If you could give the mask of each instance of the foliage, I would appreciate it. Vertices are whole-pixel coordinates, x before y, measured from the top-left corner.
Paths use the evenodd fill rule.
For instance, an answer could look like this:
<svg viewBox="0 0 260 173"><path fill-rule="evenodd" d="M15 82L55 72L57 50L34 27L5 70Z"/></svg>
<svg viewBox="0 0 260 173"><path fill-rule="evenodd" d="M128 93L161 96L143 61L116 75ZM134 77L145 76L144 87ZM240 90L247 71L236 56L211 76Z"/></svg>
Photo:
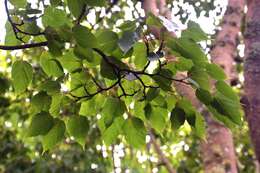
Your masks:
<svg viewBox="0 0 260 173"><path fill-rule="evenodd" d="M180 141L178 133L180 129L192 129L192 137L188 139L189 143L196 143L197 138L205 139L205 120L201 114L181 92L176 89L176 85L193 88L197 98L212 114L214 118L231 128L241 124L242 113L239 100L235 91L224 82L226 76L220 67L209 62L207 56L201 48L199 42L209 39L197 23L189 20L187 29L183 30L180 37L172 37L170 30L175 26L171 21L149 14L146 20L140 16L131 21L125 21L121 10L108 17L114 5L121 7L128 5L124 1L84 0L51 0L50 4L40 0L33 4L26 1L5 0L8 18L6 26L7 31L5 41L8 49L22 49L22 56L14 56L9 51L6 58L12 61L5 66L11 67L11 75L7 72L1 79L5 85L1 85L1 107L5 110L11 104L10 110L17 114L15 107L20 111L22 117L17 117L22 123L23 128L19 133L23 142L34 140L42 144L36 151L43 154L51 149L51 153L58 151L58 145L66 158L70 151L77 150L75 155L76 159L72 159L73 165L83 157L102 165L100 172L104 172L107 162L101 159L100 154L95 148L97 144L111 146L122 143L127 149L125 159L129 161L133 160L132 168L138 168L137 159L131 157L131 152L145 151L145 147L149 144L146 139L150 131L156 134L158 138L164 140L169 139L169 133L176 137ZM151 36L150 27L157 27L163 32L161 39ZM79 152L74 141L81 145L87 152L77 156ZM95 14L95 22L90 22L87 16L91 13ZM62 165L60 169L66 172L66 164L61 161L57 161ZM68 140L73 141L71 146L64 145ZM14 7L8 10L9 2ZM42 158L34 164L42 163ZM174 56L174 60L169 60L170 56ZM20 105L14 105L17 99ZM181 79L179 73L185 74ZM88 158L87 153L94 157ZM134 11L140 15L139 10ZM171 24L166 25L165 20ZM88 164L85 170L90 168ZM125 164L126 170L129 165ZM175 164L180 166L180 162Z"/></svg>

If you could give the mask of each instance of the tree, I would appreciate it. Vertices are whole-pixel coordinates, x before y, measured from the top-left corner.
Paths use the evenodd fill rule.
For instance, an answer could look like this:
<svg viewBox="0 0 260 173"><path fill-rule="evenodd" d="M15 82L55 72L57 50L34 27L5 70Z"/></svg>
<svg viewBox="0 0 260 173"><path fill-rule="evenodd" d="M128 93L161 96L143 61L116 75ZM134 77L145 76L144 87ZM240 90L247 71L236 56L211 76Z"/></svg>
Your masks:
<svg viewBox="0 0 260 173"><path fill-rule="evenodd" d="M65 1L53 0L48 4L44 1L35 2L36 8L26 1L5 1L6 12L8 17L6 40L6 45L0 46L4 50L12 50L23 49L23 55L21 59L12 57L12 67L11 74L13 90L9 99L13 102L14 97L23 100L29 100L30 115L25 119L31 121L24 134L29 137L41 136L44 153L52 149L66 137L70 137L80 144L83 148L88 147L85 140L102 140L109 146L120 140L135 148L142 149L146 146L145 138L149 131L154 146L157 146L153 134L161 138L170 124L173 133L186 122L194 131L196 136L203 139L205 135L205 121L203 116L191 103L188 97L183 96L180 88L172 86L172 82L193 88L196 93L196 97L212 114L218 120L229 126L241 123L241 116L240 105L238 97L231 87L224 82L226 76L220 67L208 61L198 42L209 39L201 29L194 21L189 21L188 26L178 38L169 37L176 27L174 23L160 15L147 14L146 18L140 17L132 21L125 21L120 25L115 22L122 19L123 10L107 19L105 14L109 14L114 5L122 6L126 3L115 0L110 2L102 0L95 1L85 0L74 1L70 0ZM94 23L88 21L86 16L94 10L97 18ZM147 28L160 28L160 38ZM95 138L89 135L92 128L99 132ZM210 80L216 80L214 91L210 84ZM171 55L177 58L173 61L168 61L167 57ZM166 162L165 157L161 157L162 163L170 169ZM14 8L10 11L8 3L11 3ZM175 74L183 71L184 77ZM9 92L7 87L3 87L4 93ZM101 12L99 7L104 7L105 11ZM163 155L154 147L158 154ZM4 81L9 74L3 77Z"/></svg>
<svg viewBox="0 0 260 173"><path fill-rule="evenodd" d="M227 9L223 18L223 22L221 28L216 37L215 42L211 51L211 60L223 68L228 77L227 81L235 83L237 77L236 74L236 70L234 64L234 60L237 56L236 53L239 37L239 33L241 29L241 22L242 22L244 2L241 0L229 0L228 4ZM237 159L235 155L234 146L231 132L226 127L219 123L215 121L210 117L207 117L208 131L208 137L206 143L202 143L202 150L204 161L205 168L205 172L237 172Z"/></svg>
<svg viewBox="0 0 260 173"><path fill-rule="evenodd" d="M247 119L249 125L251 138L254 145L256 156L259 163L260 161L260 147L259 134L260 136L258 125L260 120L259 117L259 100L260 96L258 91L259 79L259 58L258 43L259 45L258 38L260 33L258 27L259 27L258 20L259 13L258 8L259 10L260 5L259 1L251 0L247 1L247 5L248 9L246 16L246 29L244 33L245 43L245 63L244 67L245 89L245 97L243 98L243 102L245 105L245 110Z"/></svg>

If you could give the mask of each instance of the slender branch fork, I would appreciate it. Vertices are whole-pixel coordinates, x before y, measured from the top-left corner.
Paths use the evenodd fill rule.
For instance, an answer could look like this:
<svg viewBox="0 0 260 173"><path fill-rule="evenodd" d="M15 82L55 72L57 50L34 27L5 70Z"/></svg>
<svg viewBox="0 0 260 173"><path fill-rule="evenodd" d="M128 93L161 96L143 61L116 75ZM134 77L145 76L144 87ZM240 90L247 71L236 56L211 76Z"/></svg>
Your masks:
<svg viewBox="0 0 260 173"><path fill-rule="evenodd" d="M86 95L82 96L76 96L71 93L69 94L77 100L77 101L86 98L91 98L98 94L103 92L108 91L116 87L117 87L121 90L122 94L118 96L119 98L133 96L142 91L143 99L140 100L146 99L146 90L150 88L159 88L159 86L147 85L143 80L141 76L146 76L151 78L156 77L160 77L172 81L184 83L189 85L190 83L186 81L188 78L178 79L168 76L161 74L161 69L166 64L162 64L160 60L158 60L159 64L159 70L155 73L150 73L146 72L150 64L150 61L148 61L144 68L139 71L132 70L127 68L123 68L116 64L111 61L111 57L109 57L103 52L99 49L95 48L92 50L99 54L106 63L108 65L112 68L113 72L117 79L113 84L107 87L103 87L103 85L92 76L92 80L97 87L97 91L92 93L88 91L86 86L83 86L85 91ZM13 22L8 7L8 0L5 0L4 3L8 21L11 25L14 33L17 39L23 42L22 38L19 37L19 33L26 35L33 36L45 35L45 32L34 33L30 33L23 31L18 27L23 24L23 20L21 24L17 24ZM42 41L44 42L32 43L27 43L20 45L8 46L4 45L0 45L0 49L5 50L17 50L40 47L44 46L48 46L48 41ZM142 89L135 90L131 93L127 93L124 88L123 83L130 74L133 79L131 80L137 80L140 84ZM85 4L82 8L81 14L79 16L76 20L76 25L80 24L87 11L87 7ZM144 40L146 47L146 53L148 57L149 51L149 45L148 40L144 36ZM106 10L106 13L109 13L114 5L119 1L115 0L109 6ZM157 54L161 52L163 48L164 44L164 40L161 40L160 46L156 53ZM97 22L99 23L104 18L100 18Z"/></svg>

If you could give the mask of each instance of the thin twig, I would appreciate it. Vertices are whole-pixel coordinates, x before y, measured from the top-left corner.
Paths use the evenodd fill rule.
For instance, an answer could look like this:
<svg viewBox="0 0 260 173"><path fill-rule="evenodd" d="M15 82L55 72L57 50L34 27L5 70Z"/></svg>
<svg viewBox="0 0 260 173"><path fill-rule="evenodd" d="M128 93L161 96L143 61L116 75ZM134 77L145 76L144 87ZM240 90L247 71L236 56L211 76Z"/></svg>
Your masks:
<svg viewBox="0 0 260 173"><path fill-rule="evenodd" d="M152 145L153 144L155 151L158 155L162 164L164 164L169 173L176 173L176 172L172 166L170 162L163 152L162 151L159 145L156 141L155 137L152 131L152 129L149 130L149 134L151 141Z"/></svg>

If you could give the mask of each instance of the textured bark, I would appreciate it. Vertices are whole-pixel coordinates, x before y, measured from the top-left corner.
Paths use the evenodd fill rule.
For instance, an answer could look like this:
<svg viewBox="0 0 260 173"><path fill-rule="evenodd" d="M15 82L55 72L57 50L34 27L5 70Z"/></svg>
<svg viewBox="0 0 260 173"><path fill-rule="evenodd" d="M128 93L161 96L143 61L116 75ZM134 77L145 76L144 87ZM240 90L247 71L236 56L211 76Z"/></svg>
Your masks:
<svg viewBox="0 0 260 173"><path fill-rule="evenodd" d="M204 171L207 173L237 173L236 158L233 143L232 135L230 131L221 124L211 119L207 111L202 111L207 120L208 126L207 131L208 133L207 138L207 142L202 143L201 147L202 149L202 156L204 163ZM229 81L235 78L234 68L233 64L235 56L238 35L240 28L242 16L243 4L243 0L230 0L229 5L226 12L224 17L224 21L222 25L222 30L218 33L215 44L212 50L211 54L213 62L218 64L223 67L226 73L229 78ZM190 99L192 103L199 111L203 110L201 103L197 99L192 88L188 86L181 83L175 83L174 85L180 94ZM156 15L161 14L160 10L156 9L155 0L153 5L149 3L153 2L148 0L144 2L144 8L146 12L152 12ZM161 6L160 7L167 16L168 19L171 13ZM153 34L158 37L158 32L153 27L152 30ZM180 77L186 74L177 74ZM165 5L165 1L160 3Z"/></svg>
<svg viewBox="0 0 260 173"><path fill-rule="evenodd" d="M259 93L260 85L260 19L260 0L247 0L248 11L246 17L246 30L244 34L245 42L245 58L244 72L245 82L246 112L248 122L250 131L250 133L255 150L256 156L259 163L260 161L260 127L259 129L260 121L260 91Z"/></svg>
<svg viewBox="0 0 260 173"><path fill-rule="evenodd" d="M228 81L232 81L236 80L236 76L234 64L234 60L236 56L236 52L238 39L238 35L240 31L241 23L243 15L243 10L244 4L243 0L229 0L227 9L223 18L223 22L221 26L221 30L217 35L214 46L211 51L211 58L213 62L221 66L224 70L228 77ZM208 127L207 130L207 141L201 144L201 146L205 172L208 173L237 173L236 159L233 142L232 135L229 129L228 129L221 124L213 120L208 116L206 114Z"/></svg>

